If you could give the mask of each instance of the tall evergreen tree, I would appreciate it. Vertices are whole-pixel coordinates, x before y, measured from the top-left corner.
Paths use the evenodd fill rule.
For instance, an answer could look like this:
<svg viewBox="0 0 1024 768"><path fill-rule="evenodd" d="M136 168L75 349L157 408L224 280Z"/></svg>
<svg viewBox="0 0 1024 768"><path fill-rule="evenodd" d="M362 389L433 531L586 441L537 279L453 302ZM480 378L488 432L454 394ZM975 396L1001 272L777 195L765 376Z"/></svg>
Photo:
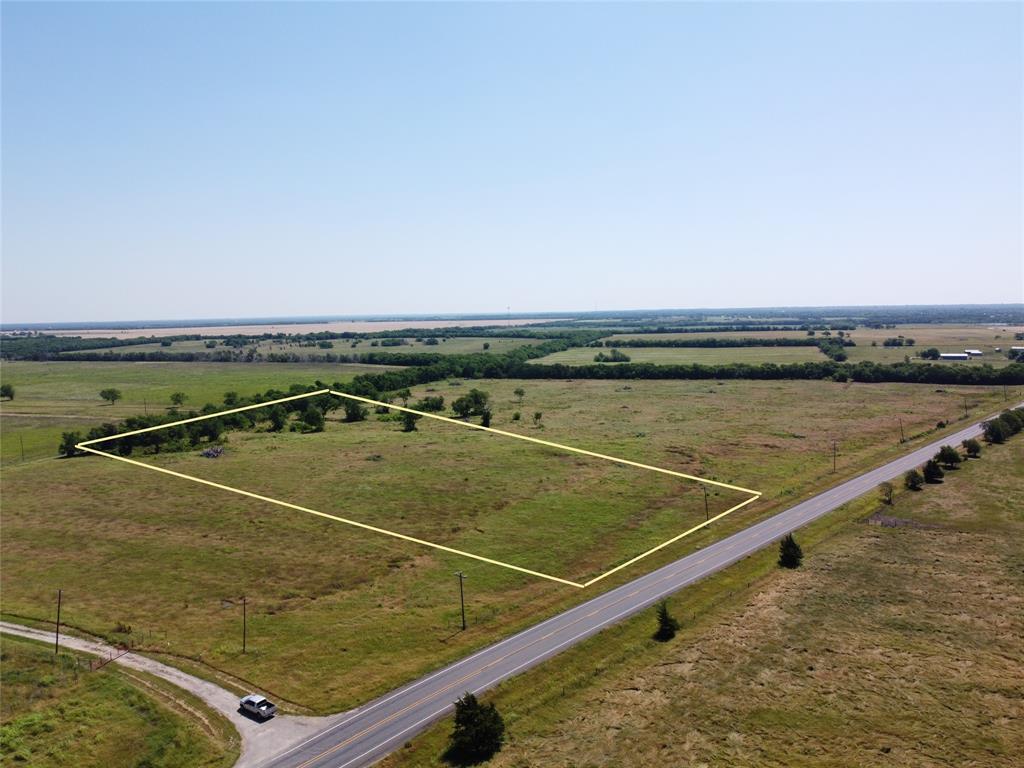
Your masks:
<svg viewBox="0 0 1024 768"><path fill-rule="evenodd" d="M790 533L786 537L781 540L780 545L778 562L779 566L787 568L794 569L801 565L803 556L802 549Z"/></svg>
<svg viewBox="0 0 1024 768"><path fill-rule="evenodd" d="M674 637L679 628L679 624L677 620L671 616L668 610L666 601L662 601L658 606L657 611L657 620L658 626L653 638L663 643L674 638Z"/></svg>

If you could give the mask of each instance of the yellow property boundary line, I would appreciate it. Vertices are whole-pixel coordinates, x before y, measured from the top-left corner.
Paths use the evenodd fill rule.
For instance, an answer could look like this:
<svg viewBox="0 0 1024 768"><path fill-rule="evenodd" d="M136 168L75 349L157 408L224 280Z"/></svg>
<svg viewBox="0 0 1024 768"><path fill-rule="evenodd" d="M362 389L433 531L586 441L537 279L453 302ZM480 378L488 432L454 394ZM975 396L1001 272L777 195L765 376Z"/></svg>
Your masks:
<svg viewBox="0 0 1024 768"><path fill-rule="evenodd" d="M82 451L283 507L343 523L352 526L494 565L577 588L585 588L619 571L684 538L760 498L761 492L721 482L515 433L475 424L444 416L329 389L319 390L277 399L86 441L77 444L76 448ZM585 582L577 582L392 531L241 489L152 465L90 447L96 444L134 435L172 427L319 395L328 394L376 406L380 406L468 428L525 441L552 448L748 494L750 498L601 574Z"/></svg>

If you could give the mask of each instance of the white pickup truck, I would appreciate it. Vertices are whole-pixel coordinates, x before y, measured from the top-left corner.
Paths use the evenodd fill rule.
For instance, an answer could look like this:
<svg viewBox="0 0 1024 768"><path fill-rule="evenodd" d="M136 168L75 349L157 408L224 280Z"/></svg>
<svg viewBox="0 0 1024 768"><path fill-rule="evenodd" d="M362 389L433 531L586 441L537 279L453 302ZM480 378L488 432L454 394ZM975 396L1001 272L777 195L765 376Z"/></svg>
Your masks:
<svg viewBox="0 0 1024 768"><path fill-rule="evenodd" d="M264 697L258 694L250 694L240 699L240 708L244 711L262 720L268 719L276 714L277 708L274 704Z"/></svg>

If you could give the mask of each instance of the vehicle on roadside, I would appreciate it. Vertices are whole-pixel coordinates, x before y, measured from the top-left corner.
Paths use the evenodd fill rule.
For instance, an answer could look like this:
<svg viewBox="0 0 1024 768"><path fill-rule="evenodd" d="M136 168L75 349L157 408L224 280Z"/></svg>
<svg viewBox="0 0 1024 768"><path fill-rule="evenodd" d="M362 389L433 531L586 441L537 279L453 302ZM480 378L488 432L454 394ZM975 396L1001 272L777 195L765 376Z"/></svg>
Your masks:
<svg viewBox="0 0 1024 768"><path fill-rule="evenodd" d="M277 708L275 705L263 696L258 694L249 694L241 699L239 703L242 710L262 720L268 719L276 714Z"/></svg>

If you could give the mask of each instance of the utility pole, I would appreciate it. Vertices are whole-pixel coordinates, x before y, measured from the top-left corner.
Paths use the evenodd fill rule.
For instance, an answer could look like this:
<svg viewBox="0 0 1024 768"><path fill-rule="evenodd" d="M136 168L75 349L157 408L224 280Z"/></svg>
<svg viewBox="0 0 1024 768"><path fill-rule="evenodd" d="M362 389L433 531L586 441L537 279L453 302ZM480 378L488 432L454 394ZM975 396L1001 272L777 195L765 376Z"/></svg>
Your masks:
<svg viewBox="0 0 1024 768"><path fill-rule="evenodd" d="M144 411L147 416L148 414L148 403L145 397L144 400Z"/></svg>
<svg viewBox="0 0 1024 768"><path fill-rule="evenodd" d="M19 435L19 439L21 452L21 460L23 463L25 459L24 452L23 437L20 433Z"/></svg>
<svg viewBox="0 0 1024 768"><path fill-rule="evenodd" d="M836 467L837 445L837 441L833 439L832 443L833 451L833 468L832 472L835 473L836 471Z"/></svg>
<svg viewBox="0 0 1024 768"><path fill-rule="evenodd" d="M905 442L906 440L903 426L901 417L898 418L900 429L901 436L900 441L901 444Z"/></svg>
<svg viewBox="0 0 1024 768"><path fill-rule="evenodd" d="M706 485L702 484L701 487L704 493L704 498L706 517L706 523L709 519L709 513L708 494Z"/></svg>
<svg viewBox="0 0 1024 768"><path fill-rule="evenodd" d="M463 583L466 575L461 571L455 573L459 580L460 598L461 612L462 630L465 631L467 627L466 623L466 619L464 599L464 592Z"/></svg>
<svg viewBox="0 0 1024 768"><path fill-rule="evenodd" d="M62 589L58 589L57 613L56 626L55 645L54 652L56 656L59 650L60 613L61 615L62 593Z"/></svg>
<svg viewBox="0 0 1024 768"><path fill-rule="evenodd" d="M969 416L968 408L968 404L966 394L964 397L964 401L965 417Z"/></svg>
<svg viewBox="0 0 1024 768"><path fill-rule="evenodd" d="M243 654L246 653L247 629L247 600L244 595L242 599L243 615L243 644L242 650Z"/></svg>

